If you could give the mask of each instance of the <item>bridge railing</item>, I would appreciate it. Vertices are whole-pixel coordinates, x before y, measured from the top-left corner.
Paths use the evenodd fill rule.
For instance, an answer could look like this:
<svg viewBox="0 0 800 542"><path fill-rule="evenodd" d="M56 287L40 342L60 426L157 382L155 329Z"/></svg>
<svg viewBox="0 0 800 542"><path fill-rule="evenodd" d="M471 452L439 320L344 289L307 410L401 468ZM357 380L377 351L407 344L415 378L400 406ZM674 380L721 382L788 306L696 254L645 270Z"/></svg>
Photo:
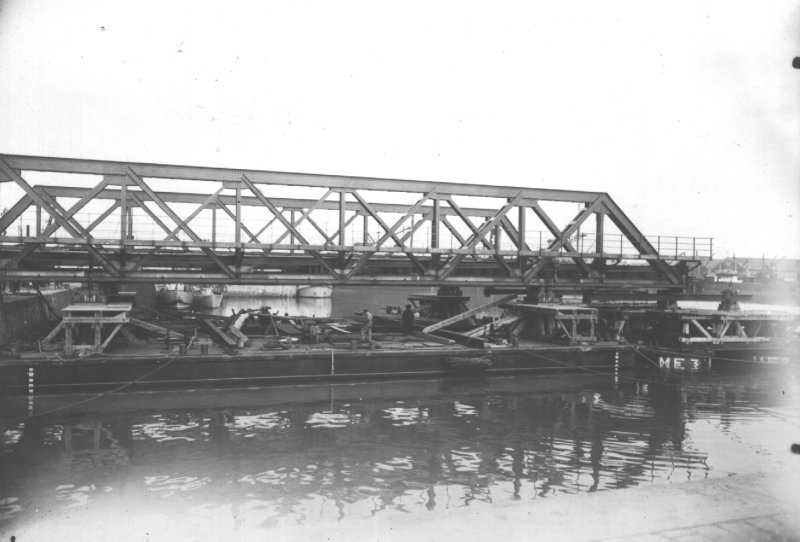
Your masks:
<svg viewBox="0 0 800 542"><path fill-rule="evenodd" d="M633 260L640 259L639 250L625 235L616 233L599 236L593 232L578 232L566 238L567 243L561 243L557 254L582 254L589 258L596 256ZM646 239L663 260L711 260L713 256L713 238L705 237L654 235L644 235ZM192 227L205 241L215 240L221 247L236 242L235 226L229 221L214 220L209 216L201 216L193 218ZM153 211L149 214L140 209L133 209L135 227L131 235L138 240L158 241L164 239L165 233L152 218L151 214L170 226L174 225L167 215ZM37 231L37 214L34 209L27 209L10 229L0 233L6 237L33 238L46 227L46 216L38 215L41 222ZM557 238L551 232L537 229L525 229L525 238L529 252L545 253ZM345 242L351 246L369 246L382 236L383 231L374 229L365 231L360 224L354 224L347 232ZM518 252L518 248L508 235L487 235L496 249L475 248L472 252L490 257L494 254L512 255ZM120 225L118 220L105 220L92 230L92 235L97 239L113 240L120 236ZM405 240L405 246L411 249L423 249L429 245L431 225L427 224L410 234ZM259 241L268 244L281 240L281 244L288 246L296 244L279 226L265 229L259 236ZM461 241L447 230L441 233L440 247L458 252L462 245ZM328 243L319 232L306 227L303 232L309 242L322 248ZM100 212L81 212L74 215L78 222L89 225L103 216ZM175 241L192 245L192 240L184 231L178 231L174 237ZM332 218L319 223L325 231L333 229ZM398 252L397 248L387 247L382 251L375 252L388 254ZM398 235L405 235L412 228L404 228L398 231ZM571 251L564 248L568 244L576 250Z"/></svg>

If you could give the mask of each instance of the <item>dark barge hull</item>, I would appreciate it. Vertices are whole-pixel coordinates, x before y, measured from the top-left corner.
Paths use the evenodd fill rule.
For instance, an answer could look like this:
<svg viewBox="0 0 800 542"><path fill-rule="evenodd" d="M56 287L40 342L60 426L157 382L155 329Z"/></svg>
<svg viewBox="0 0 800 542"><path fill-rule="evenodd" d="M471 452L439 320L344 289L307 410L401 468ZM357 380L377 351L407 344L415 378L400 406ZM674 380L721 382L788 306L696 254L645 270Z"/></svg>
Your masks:
<svg viewBox="0 0 800 542"><path fill-rule="evenodd" d="M728 369L744 369L760 367L775 367L800 366L800 351L796 345L778 345L746 344L744 345L715 345L711 347L669 347L641 346L636 348L636 362L638 367L652 367L674 372L705 372Z"/></svg>
<svg viewBox="0 0 800 542"><path fill-rule="evenodd" d="M633 352L629 348L611 345L586 348L560 346L527 348L523 347L492 350L467 350L459 347L392 351L368 350L351 351L338 349L318 350L291 350L271 353L229 356L222 355L153 357L90 357L77 360L55 362L50 359L26 359L0 360L0 388L9 393L31 393L43 391L66 391L85 388L110 389L125 385L140 387L178 387L212 385L254 385L273 382L328 381L407 377L433 377L451 374L509 374L540 371L572 371L605 372L621 369L632 369L634 365ZM473 370L453 368L447 361L465 356L488 357L491 361L488 367Z"/></svg>

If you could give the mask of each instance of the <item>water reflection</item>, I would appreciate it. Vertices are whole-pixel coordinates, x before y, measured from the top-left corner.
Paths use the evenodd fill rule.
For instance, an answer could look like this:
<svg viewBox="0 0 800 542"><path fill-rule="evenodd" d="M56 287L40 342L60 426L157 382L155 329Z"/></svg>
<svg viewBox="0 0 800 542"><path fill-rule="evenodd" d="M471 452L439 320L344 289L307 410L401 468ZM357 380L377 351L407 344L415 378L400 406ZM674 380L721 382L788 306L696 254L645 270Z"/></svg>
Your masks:
<svg viewBox="0 0 800 542"><path fill-rule="evenodd" d="M725 378L695 378L676 383L624 380L615 386L611 377L543 376L398 382L205 391L131 393L102 399L31 420L4 424L0 464L0 525L7 528L64 520L63 511L69 509L70 522L88 521L121 502L134 517L160 514L180 522L227 521L234 528L267 526L430 511L513 500L551 498L557 494L596 491L758 471L789 461L789 440L800 425L800 391L796 374L774 372ZM82 400L83 396L35 397L35 410L45 411ZM8 398L3 406L6 419L27 411L27 398Z"/></svg>

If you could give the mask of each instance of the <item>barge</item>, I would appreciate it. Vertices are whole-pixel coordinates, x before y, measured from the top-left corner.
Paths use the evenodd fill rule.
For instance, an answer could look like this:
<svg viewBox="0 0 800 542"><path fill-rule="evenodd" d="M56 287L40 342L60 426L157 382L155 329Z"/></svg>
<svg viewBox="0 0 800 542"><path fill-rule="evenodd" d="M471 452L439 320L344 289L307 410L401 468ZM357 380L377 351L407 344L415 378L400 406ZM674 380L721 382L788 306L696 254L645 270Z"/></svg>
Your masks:
<svg viewBox="0 0 800 542"><path fill-rule="evenodd" d="M617 312L617 318L622 317L619 328L623 337L633 343L638 359L661 369L676 372L689 372L713 370L721 368L738 368L758 366L782 366L800 363L799 315L788 312L729 309L719 310L691 309L630 309Z"/></svg>
<svg viewBox="0 0 800 542"><path fill-rule="evenodd" d="M78 303L62 309L63 319L34 350L0 359L0 388L11 394L88 388L110 390L131 387L195 387L225 385L256 385L279 382L332 381L418 377L437 377L468 374L492 375L562 371L609 373L645 365L673 372L706 370L732 364L785 365L796 361L797 351L797 314L767 312L619 306L542 302L510 294L473 309L463 310L463 296L412 297L415 329L403 331L397 308L387 307L387 316L373 316L374 332L371 341L360 338L365 316L335 319L279 316L265 307L229 316L183 314L170 323L164 313L152 313L149 322L140 314L134 317L131 303L92 304ZM52 342L63 333L63 346Z"/></svg>
<svg viewBox="0 0 800 542"><path fill-rule="evenodd" d="M211 385L255 385L272 382L331 381L407 377L433 377L470 374L513 374L527 372L577 371L608 372L634 368L633 350L614 343L595 345L591 348L541 343L530 343L481 350L468 348L455 344L444 344L415 340L398 341L398 336L376 336L376 340L367 345L353 343L349 346L313 345L295 345L285 350L263 351L259 342L230 354L214 344L193 344L186 350L183 344L166 347L164 343L149 342L109 353L92 354L78 359L68 359L56 354L31 354L20 358L0 360L0 387L11 393L31 393L44 390L61 391L87 388L109 390L122 386L149 387L169 386L192 387ZM464 364L464 360L474 360L474 365Z"/></svg>

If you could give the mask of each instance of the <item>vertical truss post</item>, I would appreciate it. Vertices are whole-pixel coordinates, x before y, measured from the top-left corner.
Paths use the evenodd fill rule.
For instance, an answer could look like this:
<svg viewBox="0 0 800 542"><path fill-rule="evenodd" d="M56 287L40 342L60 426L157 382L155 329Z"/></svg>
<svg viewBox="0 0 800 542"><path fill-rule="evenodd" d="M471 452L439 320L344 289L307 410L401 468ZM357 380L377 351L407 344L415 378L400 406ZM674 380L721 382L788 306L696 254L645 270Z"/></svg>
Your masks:
<svg viewBox="0 0 800 542"><path fill-rule="evenodd" d="M296 210L292 209L291 211L290 209L290 220L291 224L295 225ZM289 232L290 233L290 237L289 241L290 245L294 245L296 241L295 238L294 233L291 229ZM293 249L289 252L294 255L294 249Z"/></svg>
<svg viewBox="0 0 800 542"><path fill-rule="evenodd" d="M522 251L526 248L526 237L525 233L526 229L526 206L521 204L518 208L518 262L520 273L524 273L526 262L526 258L522 255Z"/></svg>
<svg viewBox="0 0 800 542"><path fill-rule="evenodd" d="M440 232L439 228L440 222L440 201L439 197L435 196L433 198L433 207L431 223L431 249L438 249L439 247ZM440 265L440 254L434 252L431 259L434 272L438 272Z"/></svg>
<svg viewBox="0 0 800 542"><path fill-rule="evenodd" d="M604 220L605 214L602 212L596 212L596 231L595 252L599 255L596 260L596 270L601 275L601 279L605 274L605 258L603 257L604 247L603 241L604 231Z"/></svg>
<svg viewBox="0 0 800 542"><path fill-rule="evenodd" d="M363 218L363 245L366 246L369 244L368 225L368 215L364 213Z"/></svg>
<svg viewBox="0 0 800 542"><path fill-rule="evenodd" d="M236 199L235 222L235 242L238 246L241 242L241 206L242 202L241 189L241 181L236 184Z"/></svg>
<svg viewBox="0 0 800 542"><path fill-rule="evenodd" d="M341 246L345 246L345 234L346 222L345 218L346 202L346 192L342 189L339 193L338 218L339 226L338 244ZM345 265L345 251L338 251L337 264L338 269L342 270Z"/></svg>
<svg viewBox="0 0 800 542"><path fill-rule="evenodd" d="M129 240L134 238L133 230L134 232L133 223L133 211L132 207L129 206L127 210L128 235Z"/></svg>
<svg viewBox="0 0 800 542"><path fill-rule="evenodd" d="M127 228L128 224L128 215L127 192L127 177L123 176L120 179L121 184L120 205L120 245L124 247L124 242L128 237L128 232Z"/></svg>
<svg viewBox="0 0 800 542"><path fill-rule="evenodd" d="M212 239L212 245L215 249L216 247L217 218L217 204L212 209L212 233L211 231Z"/></svg>
<svg viewBox="0 0 800 542"><path fill-rule="evenodd" d="M36 236L39 237L41 236L41 206L37 205L36 206Z"/></svg>

